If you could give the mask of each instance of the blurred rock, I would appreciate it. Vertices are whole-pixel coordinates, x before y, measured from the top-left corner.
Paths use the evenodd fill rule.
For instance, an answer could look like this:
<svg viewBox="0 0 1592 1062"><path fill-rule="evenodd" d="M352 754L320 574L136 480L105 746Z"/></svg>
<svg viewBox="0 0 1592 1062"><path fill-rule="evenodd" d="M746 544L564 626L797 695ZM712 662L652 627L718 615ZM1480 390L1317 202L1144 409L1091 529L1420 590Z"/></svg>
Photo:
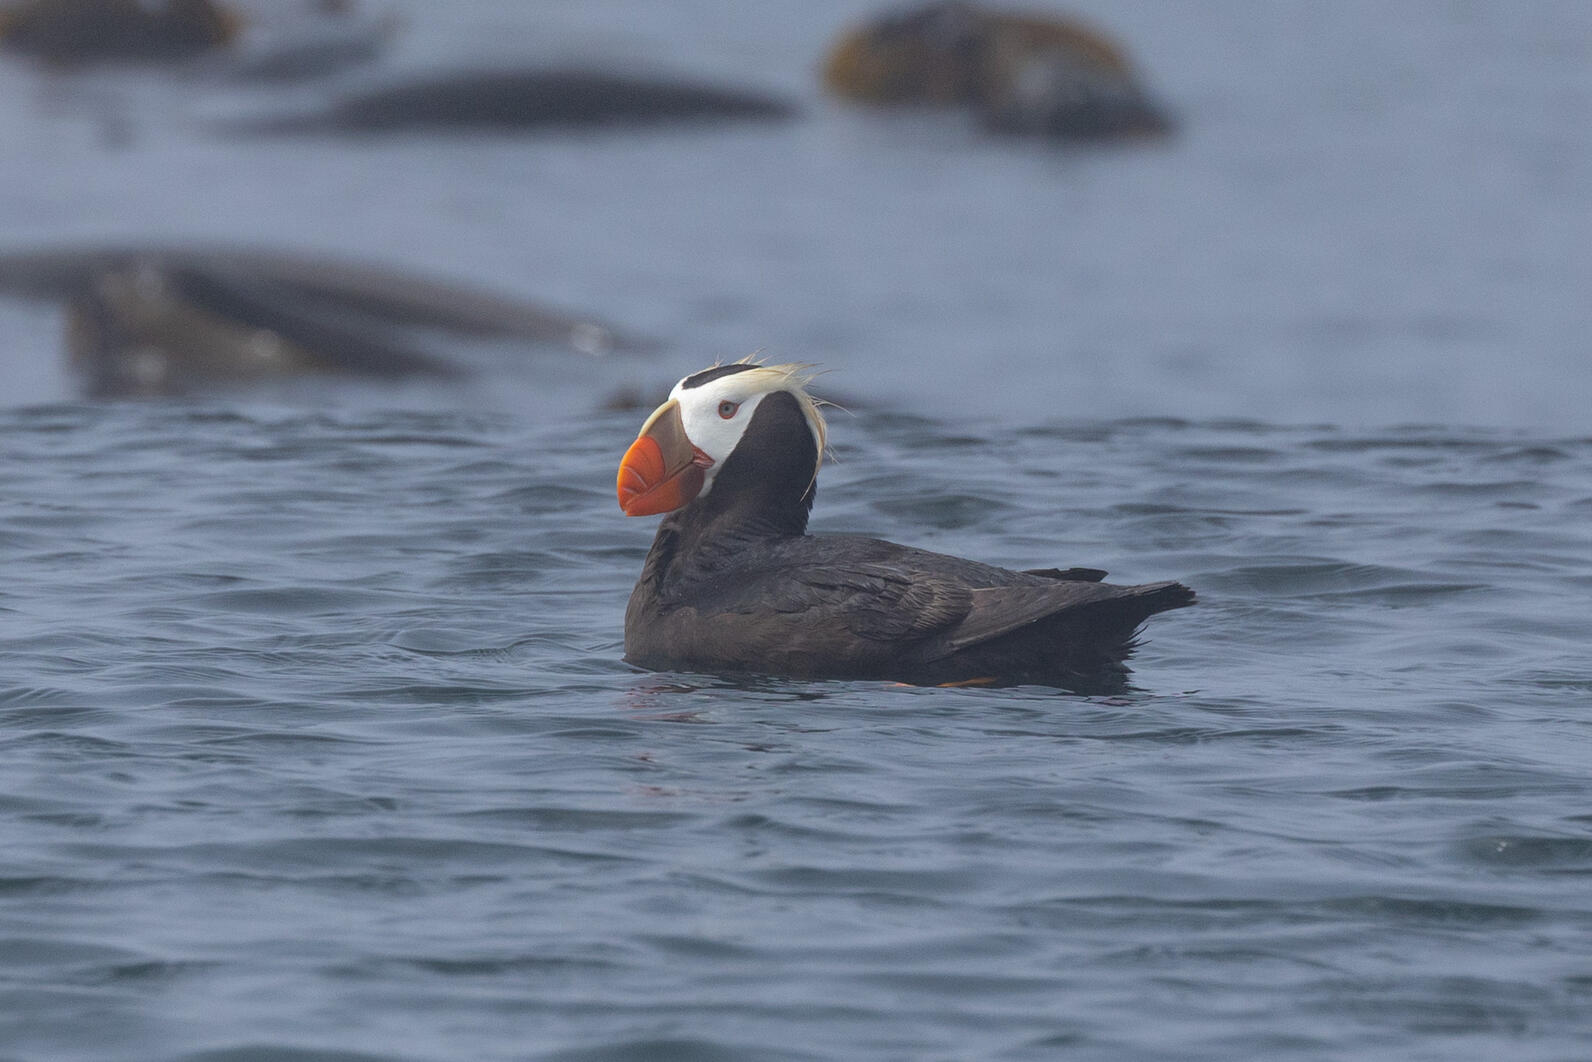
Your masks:
<svg viewBox="0 0 1592 1062"><path fill-rule="evenodd" d="M317 373L393 378L416 375L455 376L459 371L441 361L408 349L389 337L354 328L253 291L239 291L205 274L166 271L153 264L142 264L101 274L89 292L70 301L67 332L69 354L90 395L105 397L181 394L214 386Z"/></svg>
<svg viewBox="0 0 1592 1062"><path fill-rule="evenodd" d="M307 374L330 374L376 378L461 376L470 371L462 362L423 349L429 333L558 345L586 357L647 349L652 345L620 334L603 323L488 292L334 259L242 250L104 248L0 255L0 294L63 300L68 306L68 349L89 393L102 396L183 393L215 386Z"/></svg>
<svg viewBox="0 0 1592 1062"><path fill-rule="evenodd" d="M652 78L582 70L539 69L511 71L448 72L356 92L311 110L231 123L232 131L247 133L381 133L450 130L515 130L540 127L576 127L654 124L668 122L722 120L785 120L797 112L789 102L758 92L665 78Z"/></svg>
<svg viewBox="0 0 1592 1062"><path fill-rule="evenodd" d="M236 82L291 83L326 77L377 61L386 51L402 30L403 22L391 9L367 15L354 5L317 3L304 15L274 23L253 25L225 55L217 55L209 71Z"/></svg>
<svg viewBox="0 0 1592 1062"><path fill-rule="evenodd" d="M663 401L657 395L667 396L669 387L665 385L660 389L656 388L649 394L632 384L609 392L598 405L598 409L603 412L635 412L654 409Z"/></svg>
<svg viewBox="0 0 1592 1062"><path fill-rule="evenodd" d="M367 15L354 5L312 1L285 17L244 20L242 15L214 0L166 0L161 5L123 0L0 0L0 47L59 66L78 67L109 63L176 64L182 71L240 82L297 82L337 74L378 59L395 38L402 23L391 10Z"/></svg>
<svg viewBox="0 0 1592 1062"><path fill-rule="evenodd" d="M1169 133L1174 125L1162 107L1143 91L1122 48L1099 31L1067 17L988 10L972 3L947 0L897 10L844 34L829 54L822 77L828 90L840 97L868 104L970 107L990 129L1076 140L1099 140Z"/></svg>
<svg viewBox="0 0 1592 1062"><path fill-rule="evenodd" d="M162 3L140 3L135 0L17 0L0 7L0 46L59 64L79 64L109 61L162 61L188 58L231 44L242 26L238 14L211 0L166 0Z"/></svg>

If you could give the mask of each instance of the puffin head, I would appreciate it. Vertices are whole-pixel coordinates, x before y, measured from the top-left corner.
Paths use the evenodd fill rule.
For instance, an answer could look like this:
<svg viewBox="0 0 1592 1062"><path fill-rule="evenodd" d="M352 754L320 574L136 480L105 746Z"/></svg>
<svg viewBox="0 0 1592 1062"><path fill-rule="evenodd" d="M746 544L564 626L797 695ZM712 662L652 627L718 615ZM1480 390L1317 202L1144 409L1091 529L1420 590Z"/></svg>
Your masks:
<svg viewBox="0 0 1592 1062"><path fill-rule="evenodd" d="M703 498L727 505L732 497L762 506L775 518L792 506L799 508L801 525L812 502L816 476L826 444L826 427L817 403L804 389L812 375L804 365L759 365L746 360L707 369L682 378L671 391L667 401L650 415L621 461L617 479L618 501L626 516L642 516L670 512Z"/></svg>

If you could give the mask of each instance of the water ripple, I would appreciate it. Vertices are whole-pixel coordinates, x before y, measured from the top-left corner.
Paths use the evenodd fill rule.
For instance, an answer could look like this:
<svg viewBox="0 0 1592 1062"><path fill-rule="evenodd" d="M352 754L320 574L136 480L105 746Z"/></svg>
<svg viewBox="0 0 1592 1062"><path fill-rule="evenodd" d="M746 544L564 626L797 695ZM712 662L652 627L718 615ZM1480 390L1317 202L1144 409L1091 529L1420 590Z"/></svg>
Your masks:
<svg viewBox="0 0 1592 1062"><path fill-rule="evenodd" d="M487 416L287 413L134 405L4 413L5 483L26 502L0 511L9 568L0 596L0 815L8 854L0 898L0 1037L27 1058L288 1059L740 1059L1372 1057L1428 1040L1450 1057L1513 1057L1524 1035L1571 1044L1592 984L1574 942L1592 938L1592 830L1586 817L1584 588L1592 583L1592 441L1444 428L1372 432L1172 421L944 428L917 416L859 417L826 481L814 521L1016 566L1099 565L1123 581L1184 577L1202 604L1149 624L1133 688L1118 696L637 673L620 661L620 618L650 530L616 515L607 483L635 424L599 416L578 433Z"/></svg>

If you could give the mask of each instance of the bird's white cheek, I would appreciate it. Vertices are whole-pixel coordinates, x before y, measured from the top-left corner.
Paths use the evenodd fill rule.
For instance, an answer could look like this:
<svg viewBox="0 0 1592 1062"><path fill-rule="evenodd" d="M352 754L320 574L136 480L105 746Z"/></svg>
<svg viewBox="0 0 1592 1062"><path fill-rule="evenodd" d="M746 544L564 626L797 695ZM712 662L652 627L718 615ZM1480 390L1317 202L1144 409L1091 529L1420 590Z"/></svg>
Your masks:
<svg viewBox="0 0 1592 1062"><path fill-rule="evenodd" d="M682 422L687 438L694 448L712 462L704 468L703 485L697 496L704 494L710 489L719 469L733 448L736 436L727 438L720 418L703 415L700 410L683 410Z"/></svg>
<svg viewBox="0 0 1592 1062"><path fill-rule="evenodd" d="M707 395L702 400L682 409L682 421L687 436L695 447L712 459L713 463L707 470L704 487L710 484L718 469L738 445L762 396L758 395L737 402L736 414L729 418L719 417L717 410L720 401L725 400L722 395Z"/></svg>
<svg viewBox="0 0 1592 1062"><path fill-rule="evenodd" d="M718 472L733 450L740 437L739 425L732 426L727 422L720 421L716 424L709 423L702 432L704 441L700 442L693 441L713 462L704 471L704 492L711 486Z"/></svg>

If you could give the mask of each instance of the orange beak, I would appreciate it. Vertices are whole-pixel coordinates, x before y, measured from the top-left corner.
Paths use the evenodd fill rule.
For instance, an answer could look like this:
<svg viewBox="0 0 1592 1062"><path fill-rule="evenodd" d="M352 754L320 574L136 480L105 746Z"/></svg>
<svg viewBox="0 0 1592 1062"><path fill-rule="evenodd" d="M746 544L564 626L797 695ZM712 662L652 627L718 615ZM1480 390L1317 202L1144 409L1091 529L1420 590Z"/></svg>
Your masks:
<svg viewBox="0 0 1592 1062"><path fill-rule="evenodd" d="M714 462L691 443L685 432L678 403L671 399L653 413L644 424L637 438L624 455L617 475L617 494L620 507L627 516L653 515L672 511L689 503L701 490L705 479L704 470Z"/></svg>

